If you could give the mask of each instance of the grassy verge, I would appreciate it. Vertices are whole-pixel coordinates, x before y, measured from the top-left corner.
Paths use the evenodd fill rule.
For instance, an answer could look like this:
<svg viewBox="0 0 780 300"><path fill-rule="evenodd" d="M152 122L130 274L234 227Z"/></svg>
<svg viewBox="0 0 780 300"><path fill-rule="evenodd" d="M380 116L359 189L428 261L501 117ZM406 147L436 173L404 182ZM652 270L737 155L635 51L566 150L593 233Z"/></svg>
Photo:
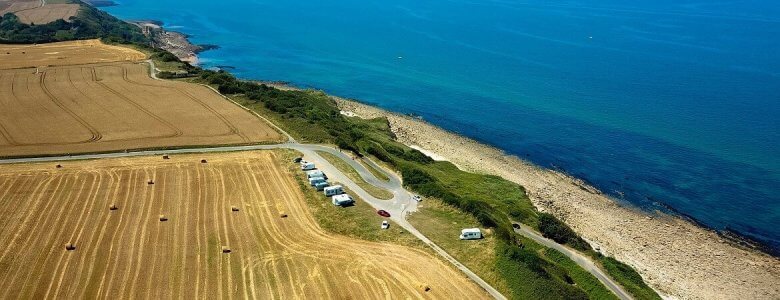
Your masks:
<svg viewBox="0 0 780 300"><path fill-rule="evenodd" d="M379 199L388 200L393 198L393 194L389 191L372 185L365 181L354 168L338 157L330 153L322 151L315 151L333 165L359 186L371 195Z"/></svg>
<svg viewBox="0 0 780 300"><path fill-rule="evenodd" d="M617 281L630 293L637 299L660 300L662 299L657 293L644 282L641 276L631 267L611 257L606 257L602 256L599 260L603 268L607 271L609 275Z"/></svg>
<svg viewBox="0 0 780 300"><path fill-rule="evenodd" d="M365 162L364 160L358 160L358 162L362 165L377 178L383 181L388 181L391 179L385 174L386 173L379 170L378 170L370 164Z"/></svg>
<svg viewBox="0 0 780 300"><path fill-rule="evenodd" d="M293 174L305 196L306 201L311 211L321 228L331 233L347 236L358 239L381 242L388 242L422 249L431 253L431 249L421 241L392 222L390 229L384 230L380 228L381 222L386 219L379 216L373 208L353 193L346 191L356 199L356 205L348 207L333 206L329 198L318 192L309 185L304 174L296 164L290 163L294 157L300 157L300 153L292 150L274 150L281 154L282 163L288 166L289 172Z"/></svg>
<svg viewBox="0 0 780 300"><path fill-rule="evenodd" d="M539 253L549 261L554 263L567 271L567 273L575 284L586 292L590 299L619 299L614 294L601 283L598 279L588 272L581 268L573 261L560 252L554 249L542 247L542 246L532 242L529 240L524 241L524 245L529 245L536 244L539 248Z"/></svg>
<svg viewBox="0 0 780 300"><path fill-rule="evenodd" d="M479 222L473 217L443 203L439 200L430 198L421 203L417 211L408 217L409 222L423 234L491 285L505 295L509 295L509 289L505 280L495 267L496 255L496 241L494 235L486 235L485 239L470 241L463 241L459 239L460 230L464 228L480 227Z"/></svg>

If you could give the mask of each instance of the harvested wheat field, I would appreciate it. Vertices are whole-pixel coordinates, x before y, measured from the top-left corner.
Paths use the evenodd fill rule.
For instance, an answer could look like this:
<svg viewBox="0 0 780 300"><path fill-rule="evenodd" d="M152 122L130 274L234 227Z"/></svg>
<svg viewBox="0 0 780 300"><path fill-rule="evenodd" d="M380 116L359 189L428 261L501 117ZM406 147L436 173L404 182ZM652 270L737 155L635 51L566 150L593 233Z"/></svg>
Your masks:
<svg viewBox="0 0 780 300"><path fill-rule="evenodd" d="M283 140L281 135L262 120L228 101L206 87L182 82L155 80L148 76L149 67L146 63L114 62L101 64L72 65L35 69L24 68L0 70L0 135L0 157L95 152L177 146L242 144L277 141ZM124 54L113 53L113 59L121 59ZM0 68L6 67L6 61L0 60Z"/></svg>
<svg viewBox="0 0 780 300"><path fill-rule="evenodd" d="M4 14L10 12L18 16L21 23L30 24L46 24L61 19L68 21L71 17L76 16L80 8L80 4L50 4L40 0L9 0L7 1L0 1L0 13Z"/></svg>
<svg viewBox="0 0 780 300"><path fill-rule="evenodd" d="M128 298L210 298L225 297L258 298L337 298L341 299L406 298L479 299L488 295L453 268L426 252L398 245L364 241L328 234L319 227L308 209L299 186L275 151L172 156L167 160L157 157L127 158L63 163L59 170L52 164L4 165L0 174L0 298ZM208 164L201 164L199 159L207 159Z"/></svg>
<svg viewBox="0 0 780 300"><path fill-rule="evenodd" d="M136 50L119 46L107 45L98 40L84 40L32 45L0 44L0 69L36 68L41 67L73 65L127 61L140 61L147 58L146 54Z"/></svg>

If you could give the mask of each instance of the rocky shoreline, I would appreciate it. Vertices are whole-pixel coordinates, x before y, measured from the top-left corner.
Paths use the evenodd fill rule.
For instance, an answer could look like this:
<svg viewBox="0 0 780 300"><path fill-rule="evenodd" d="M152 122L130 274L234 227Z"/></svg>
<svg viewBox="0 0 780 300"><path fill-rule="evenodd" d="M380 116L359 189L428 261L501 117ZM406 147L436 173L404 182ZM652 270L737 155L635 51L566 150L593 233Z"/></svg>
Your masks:
<svg viewBox="0 0 780 300"><path fill-rule="evenodd" d="M157 21L135 21L130 22L140 27L144 33L152 39L154 46L165 50L173 54L181 60L189 63L193 65L199 65L199 60L197 54L209 50L219 48L215 45L199 45L191 43L188 35L181 33L164 29L161 22Z"/></svg>
<svg viewBox="0 0 780 300"><path fill-rule="evenodd" d="M562 173L542 168L497 149L434 126L419 119L385 111L362 103L334 97L340 109L364 118L386 117L398 140L407 145L417 147L450 161L468 171L497 175L524 186L535 206L541 211L548 212L565 221L597 249L634 267L652 287L668 298L691 299L776 299L780 294L780 260L762 252L736 245L714 232L677 217L658 212L652 214L621 205L585 182Z"/></svg>

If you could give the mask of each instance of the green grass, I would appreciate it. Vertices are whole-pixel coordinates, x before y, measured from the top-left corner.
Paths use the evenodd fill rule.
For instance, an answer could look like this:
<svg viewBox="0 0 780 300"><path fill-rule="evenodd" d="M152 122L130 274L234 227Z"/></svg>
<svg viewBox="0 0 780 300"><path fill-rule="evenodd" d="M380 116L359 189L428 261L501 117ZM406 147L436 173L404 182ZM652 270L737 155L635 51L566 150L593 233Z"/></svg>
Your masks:
<svg viewBox="0 0 780 300"><path fill-rule="evenodd" d="M328 197L312 188L306 180L306 176L296 164L291 163L293 158L300 157L301 153L291 150L273 150L280 154L282 164L286 165L295 178L304 194L308 206L321 228L328 232L368 241L387 242L413 247L433 253L431 249L421 241L395 224L391 221L390 229L384 230L380 228L381 222L386 219L377 214L375 209L347 189L346 191L357 201L354 206L346 207L334 206Z"/></svg>
<svg viewBox="0 0 780 300"><path fill-rule="evenodd" d="M364 166L370 172L377 178L383 181L389 181L390 179L386 173L382 171L378 170L370 164L361 159L357 161Z"/></svg>
<svg viewBox="0 0 780 300"><path fill-rule="evenodd" d="M322 151L315 151L333 165L368 193L378 199L389 200L393 198L393 194L389 191L372 185L365 181L354 168L345 162L340 158L330 153Z"/></svg>
<svg viewBox="0 0 780 300"><path fill-rule="evenodd" d="M425 234L455 256L462 259L488 282L496 282L512 298L579 299L598 293L598 288L588 287L588 281L582 277L578 266L566 265L565 261L545 258L543 254L526 249L517 241L523 239L512 232L510 220L516 220L539 230L539 215L521 186L497 176L470 173L460 170L450 162L436 162L419 152L396 141L386 118L369 119L346 118L340 114L335 102L322 92L312 91L282 91L237 80L227 73L204 71L194 80L218 86L219 91L230 95L238 102L266 117L301 142L335 144L343 149L375 157L403 175L405 186L426 197L440 199L454 211L471 217L474 224L494 230L494 243L493 250L482 248L477 256L492 258L478 263L468 261L473 258L464 254L475 250L468 247L461 249L464 245L474 245L453 242L436 235L436 231L447 230L447 223L436 223L436 219L447 219L446 214L429 218L431 223L419 226L433 226L433 231ZM629 292L657 297L628 266L608 262L603 263L615 280L626 287ZM579 279L585 287L573 285ZM447 233L449 238L457 238L457 230L455 235Z"/></svg>
<svg viewBox="0 0 780 300"><path fill-rule="evenodd" d="M621 284L634 298L639 300L644 299L649 299L658 300L662 299L655 291L646 284L638 273L631 267L611 257L601 257L600 262L603 268L607 271L609 275Z"/></svg>
<svg viewBox="0 0 780 300"><path fill-rule="evenodd" d="M408 217L409 222L422 233L452 256L462 263L484 280L505 295L509 295L509 289L506 282L495 266L496 255L495 248L496 240L494 236L487 234L485 238L480 240L464 241L459 240L460 229L480 227L479 222L471 216L448 205L437 199L429 198L419 204L418 211Z"/></svg>
<svg viewBox="0 0 780 300"><path fill-rule="evenodd" d="M590 299L619 299L614 294L601 283L598 279L588 272L581 268L573 261L557 250L549 248L544 248L541 253L547 260L552 262L566 270L569 275L579 288L583 289L588 295Z"/></svg>

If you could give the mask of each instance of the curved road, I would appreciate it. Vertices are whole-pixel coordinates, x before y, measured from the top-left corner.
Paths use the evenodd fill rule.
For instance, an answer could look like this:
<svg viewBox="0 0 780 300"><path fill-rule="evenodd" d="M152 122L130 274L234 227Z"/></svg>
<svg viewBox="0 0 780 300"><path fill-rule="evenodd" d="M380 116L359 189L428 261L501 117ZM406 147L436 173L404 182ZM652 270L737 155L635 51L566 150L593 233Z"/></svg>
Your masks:
<svg viewBox="0 0 780 300"><path fill-rule="evenodd" d="M596 277L601 283L615 294L619 298L623 300L630 300L634 298L623 289L624 288L615 282L588 257L582 254L577 251L560 244L550 239L543 237L542 235L526 225L518 223L513 223L520 226L520 228L515 228L514 231L519 234L531 239L540 244L547 247L552 248L562 253L568 257L581 267Z"/></svg>
<svg viewBox="0 0 780 300"><path fill-rule="evenodd" d="M394 173L387 172L370 160L365 161L391 178L387 181L380 180L362 165L346 154L337 149L328 146L312 144L300 144L291 136L272 122L220 93L209 85L202 85L270 124L287 137L289 142L280 144L177 149L78 155L7 159L0 159L0 164L46 162L143 156L169 154L225 152L277 149L292 149L301 152L306 160L315 163L319 169L328 174L330 180L339 182L351 190L366 202L377 210L381 209L388 211L391 215L391 220L430 246L433 250L455 266L489 293L494 299L506 299L506 297L458 261L412 226L406 219L406 215L417 210L417 202L412 200L412 194L403 188L401 179ZM626 292L588 258L581 254L544 237L527 226L521 224L520 228L514 231L545 246L558 250L570 258L583 268L592 274L621 299L626 300L633 298ZM315 152L322 151L330 153L342 159L358 172L363 179L370 184L391 191L394 196L391 200L383 200L373 197L345 175L329 162ZM153 62L149 60L151 78L161 80L156 77L156 69Z"/></svg>

